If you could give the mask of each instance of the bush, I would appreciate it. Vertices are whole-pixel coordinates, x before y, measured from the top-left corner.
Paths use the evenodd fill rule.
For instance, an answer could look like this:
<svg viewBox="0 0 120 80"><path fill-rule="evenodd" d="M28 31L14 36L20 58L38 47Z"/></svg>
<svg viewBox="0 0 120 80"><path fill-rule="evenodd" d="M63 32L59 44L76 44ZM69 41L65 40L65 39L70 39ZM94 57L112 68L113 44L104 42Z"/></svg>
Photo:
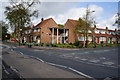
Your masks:
<svg viewBox="0 0 120 80"><path fill-rule="evenodd" d="M101 44L97 44L96 47L101 47Z"/></svg>
<svg viewBox="0 0 120 80"><path fill-rule="evenodd" d="M34 44L34 46L38 46L38 44Z"/></svg>
<svg viewBox="0 0 120 80"><path fill-rule="evenodd" d="M77 40L74 44L75 46L79 46L80 42L78 41Z"/></svg>
<svg viewBox="0 0 120 80"><path fill-rule="evenodd" d="M73 43L69 43L69 45L73 45Z"/></svg>
<svg viewBox="0 0 120 80"><path fill-rule="evenodd" d="M52 45L49 43L47 43L46 46L49 47Z"/></svg>
<svg viewBox="0 0 120 80"><path fill-rule="evenodd" d="M90 48L95 46L95 44L89 44L88 47L90 47Z"/></svg>
<svg viewBox="0 0 120 80"><path fill-rule="evenodd" d="M26 43L22 43L22 45L26 45Z"/></svg>
<svg viewBox="0 0 120 80"><path fill-rule="evenodd" d="M56 44L52 44L51 46L53 47L57 47Z"/></svg>
<svg viewBox="0 0 120 80"><path fill-rule="evenodd" d="M80 43L78 47L78 48L82 48L83 47L83 43Z"/></svg>
<svg viewBox="0 0 120 80"><path fill-rule="evenodd" d="M41 43L40 46L43 46L44 44L45 43Z"/></svg>

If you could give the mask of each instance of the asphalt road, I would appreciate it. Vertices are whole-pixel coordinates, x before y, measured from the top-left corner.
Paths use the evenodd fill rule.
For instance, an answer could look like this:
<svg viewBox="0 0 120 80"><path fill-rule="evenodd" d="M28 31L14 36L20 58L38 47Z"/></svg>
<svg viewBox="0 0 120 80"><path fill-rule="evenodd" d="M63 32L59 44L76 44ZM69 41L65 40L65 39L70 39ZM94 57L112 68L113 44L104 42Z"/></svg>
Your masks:
<svg viewBox="0 0 120 80"><path fill-rule="evenodd" d="M25 48L24 48L13 47L9 49L13 50L19 52L19 53L27 55L36 57L46 62L48 62L61 65L73 68L74 69L85 74L95 78L105 78L109 77L116 78L119 76L120 76L118 73L118 52L119 54L118 50L120 49L116 48L108 48L94 49L90 49L74 50L41 50Z"/></svg>

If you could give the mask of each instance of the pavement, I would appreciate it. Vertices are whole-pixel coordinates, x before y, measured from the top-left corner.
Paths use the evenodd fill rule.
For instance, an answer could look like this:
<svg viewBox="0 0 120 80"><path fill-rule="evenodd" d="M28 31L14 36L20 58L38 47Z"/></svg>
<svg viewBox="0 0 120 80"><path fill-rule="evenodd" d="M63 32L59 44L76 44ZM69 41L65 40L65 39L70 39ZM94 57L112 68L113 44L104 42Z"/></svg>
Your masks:
<svg viewBox="0 0 120 80"><path fill-rule="evenodd" d="M2 48L0 46L0 79L2 79Z"/></svg>
<svg viewBox="0 0 120 80"><path fill-rule="evenodd" d="M7 65L12 66L13 70L14 68L16 72L20 74L23 78L86 78L81 75L75 74L71 72L63 70L53 66L47 64L39 61L35 59L31 58L30 57L25 55L19 54L17 52L9 50L10 49L7 49L3 50L3 60Z"/></svg>

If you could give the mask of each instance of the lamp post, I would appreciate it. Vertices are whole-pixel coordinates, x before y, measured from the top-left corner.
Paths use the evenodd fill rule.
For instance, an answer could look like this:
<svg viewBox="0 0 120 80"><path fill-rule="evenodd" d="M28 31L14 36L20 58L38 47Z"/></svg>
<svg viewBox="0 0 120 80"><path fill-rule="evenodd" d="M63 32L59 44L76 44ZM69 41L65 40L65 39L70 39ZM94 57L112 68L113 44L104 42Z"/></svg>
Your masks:
<svg viewBox="0 0 120 80"><path fill-rule="evenodd" d="M85 42L85 46L87 49L88 41L88 33L87 35L88 31L88 27L89 25L88 24L88 20L90 13L92 13L96 11L91 11L87 8L89 7L87 5L86 14L86 18L85 16L86 24L86 28L85 35L86 41Z"/></svg>

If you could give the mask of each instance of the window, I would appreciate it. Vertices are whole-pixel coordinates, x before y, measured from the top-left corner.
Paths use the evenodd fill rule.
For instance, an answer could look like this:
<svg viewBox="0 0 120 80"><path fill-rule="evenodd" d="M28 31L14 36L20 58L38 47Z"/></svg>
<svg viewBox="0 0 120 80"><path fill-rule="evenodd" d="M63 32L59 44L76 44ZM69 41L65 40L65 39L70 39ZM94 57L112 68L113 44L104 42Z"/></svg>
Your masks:
<svg viewBox="0 0 120 80"><path fill-rule="evenodd" d="M40 29L38 27L38 32L40 32Z"/></svg>
<svg viewBox="0 0 120 80"><path fill-rule="evenodd" d="M109 34L109 31L106 31L107 34Z"/></svg>
<svg viewBox="0 0 120 80"><path fill-rule="evenodd" d="M34 29L34 33L35 32L38 30Z"/></svg>
<svg viewBox="0 0 120 80"><path fill-rule="evenodd" d="M27 31L24 32L27 34Z"/></svg>
<svg viewBox="0 0 120 80"><path fill-rule="evenodd" d="M88 37L88 40L91 41L92 41L92 37Z"/></svg>
<svg viewBox="0 0 120 80"><path fill-rule="evenodd" d="M66 36L68 36L68 31L66 31Z"/></svg>
<svg viewBox="0 0 120 80"><path fill-rule="evenodd" d="M100 37L100 41L106 41L106 37Z"/></svg>
<svg viewBox="0 0 120 80"><path fill-rule="evenodd" d="M78 37L78 41L84 41L84 37Z"/></svg>
<svg viewBox="0 0 120 80"><path fill-rule="evenodd" d="M31 30L29 30L29 33L31 33Z"/></svg>
<svg viewBox="0 0 120 80"><path fill-rule="evenodd" d="M112 41L116 41L116 38L112 38Z"/></svg>
<svg viewBox="0 0 120 80"><path fill-rule="evenodd" d="M88 30L88 33L92 33L92 31L90 30Z"/></svg>
<svg viewBox="0 0 120 80"><path fill-rule="evenodd" d="M99 33L99 30L95 29L95 33Z"/></svg>
<svg viewBox="0 0 120 80"><path fill-rule="evenodd" d="M115 32L111 32L111 34L115 35Z"/></svg>
<svg viewBox="0 0 120 80"><path fill-rule="evenodd" d="M34 40L35 42L37 37L35 36L34 36Z"/></svg>
<svg viewBox="0 0 120 80"><path fill-rule="evenodd" d="M106 31L101 31L102 34L105 34Z"/></svg>

